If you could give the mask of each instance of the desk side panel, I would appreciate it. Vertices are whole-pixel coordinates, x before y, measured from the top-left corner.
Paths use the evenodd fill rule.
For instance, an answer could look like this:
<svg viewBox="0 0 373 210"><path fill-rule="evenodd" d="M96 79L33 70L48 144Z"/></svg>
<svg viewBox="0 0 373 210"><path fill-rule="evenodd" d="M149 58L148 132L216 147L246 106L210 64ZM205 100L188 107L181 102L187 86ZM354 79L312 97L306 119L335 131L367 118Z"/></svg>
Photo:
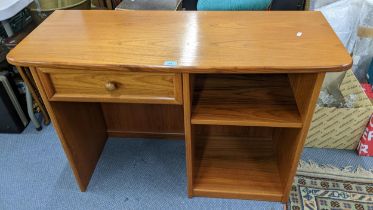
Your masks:
<svg viewBox="0 0 373 210"><path fill-rule="evenodd" d="M284 195L281 202L287 202L300 157L304 147L305 138L306 138L316 104L319 95L320 89L324 79L325 73L318 73L316 74L289 74L289 80L291 84L298 109L302 119L303 125L301 129L293 129L289 128L283 129L276 129L274 133L274 147L276 148L278 159L278 165L280 173L280 177L282 181L284 189Z"/></svg>
<svg viewBox="0 0 373 210"><path fill-rule="evenodd" d="M191 75L189 74L183 74L183 90L184 112L184 124L185 136L186 158L187 180L188 180L187 187L188 197L192 198L193 194L194 182L194 175L195 169L193 165L194 159L195 148L193 138L193 131L191 121L192 96L193 94L193 79Z"/></svg>
<svg viewBox="0 0 373 210"><path fill-rule="evenodd" d="M69 161L81 191L85 191L98 161L107 139L106 127L100 104L98 103L66 102L49 102L46 93L51 90L45 89L49 87L43 87L37 68L32 68L31 71L36 84L40 92L44 103L50 115L53 125L56 130L61 142L66 155Z"/></svg>

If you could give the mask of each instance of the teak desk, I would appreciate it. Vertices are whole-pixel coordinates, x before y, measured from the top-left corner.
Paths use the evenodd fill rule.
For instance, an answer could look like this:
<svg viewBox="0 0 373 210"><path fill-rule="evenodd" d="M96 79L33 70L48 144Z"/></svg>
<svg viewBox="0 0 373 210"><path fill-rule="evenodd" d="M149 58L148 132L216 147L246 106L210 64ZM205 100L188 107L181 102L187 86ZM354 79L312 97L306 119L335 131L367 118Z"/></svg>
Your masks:
<svg viewBox="0 0 373 210"><path fill-rule="evenodd" d="M347 70L351 65L351 58L320 12L187 12L165 11L56 11L13 50L8 55L9 62L17 66L23 75L31 74L48 110L81 190L85 191L108 136L172 138L185 138L188 185L188 195L233 198L268 200L286 202L313 113L325 72Z"/></svg>

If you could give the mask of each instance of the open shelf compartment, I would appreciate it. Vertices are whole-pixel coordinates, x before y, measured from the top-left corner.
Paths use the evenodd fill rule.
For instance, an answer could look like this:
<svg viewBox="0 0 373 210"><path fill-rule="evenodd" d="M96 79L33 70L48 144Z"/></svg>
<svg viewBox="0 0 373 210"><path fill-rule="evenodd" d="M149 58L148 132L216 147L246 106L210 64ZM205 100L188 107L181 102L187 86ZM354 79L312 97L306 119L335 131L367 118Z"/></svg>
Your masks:
<svg viewBox="0 0 373 210"><path fill-rule="evenodd" d="M192 124L228 125L247 126L260 126L277 127L302 128L302 121L292 91L287 74L199 74L194 76L193 92L193 100L191 120Z"/></svg>
<svg viewBox="0 0 373 210"><path fill-rule="evenodd" d="M186 140L188 179L188 196L199 196L231 198L263 200L287 202L303 146L312 117L313 112L324 76L322 73L318 74L314 73L290 74L198 74L183 76L184 93L184 115Z"/></svg>
<svg viewBox="0 0 373 210"><path fill-rule="evenodd" d="M223 126L193 125L195 143L194 170L193 195L198 196L221 197L281 201L284 194L284 185L282 181L279 169L278 154L276 147L277 143L277 138L275 134L281 128L259 127Z"/></svg>

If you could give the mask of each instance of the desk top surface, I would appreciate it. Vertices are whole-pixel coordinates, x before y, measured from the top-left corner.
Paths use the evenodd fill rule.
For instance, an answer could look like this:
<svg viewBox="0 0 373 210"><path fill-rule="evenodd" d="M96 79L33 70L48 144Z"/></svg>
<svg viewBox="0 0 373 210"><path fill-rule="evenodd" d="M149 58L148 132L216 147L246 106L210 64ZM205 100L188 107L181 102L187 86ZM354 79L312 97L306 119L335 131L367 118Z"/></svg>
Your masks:
<svg viewBox="0 0 373 210"><path fill-rule="evenodd" d="M320 12L196 12L162 11L61 11L55 12L7 55L9 62L21 66L56 66L61 67L72 66L84 68L88 66L106 69L128 69L133 70L140 69L168 71L195 72L236 72L248 73L261 72L273 73L286 72L300 72L342 71L350 68L352 62L351 58L323 16Z"/></svg>

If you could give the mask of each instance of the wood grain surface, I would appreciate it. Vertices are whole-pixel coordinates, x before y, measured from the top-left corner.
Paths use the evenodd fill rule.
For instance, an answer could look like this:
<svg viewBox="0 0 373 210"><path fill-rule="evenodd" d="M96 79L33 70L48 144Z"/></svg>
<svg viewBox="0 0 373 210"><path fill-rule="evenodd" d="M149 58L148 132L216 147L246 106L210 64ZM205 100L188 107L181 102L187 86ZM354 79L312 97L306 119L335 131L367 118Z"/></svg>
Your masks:
<svg viewBox="0 0 373 210"><path fill-rule="evenodd" d="M35 68L31 68L31 72L38 88L41 92L42 99L50 115L52 121L74 174L81 191L86 191L88 184L107 140L106 127L101 108L99 103L67 102L49 102L42 83Z"/></svg>
<svg viewBox="0 0 373 210"><path fill-rule="evenodd" d="M195 156L194 157L195 149L194 143L193 132L191 122L191 112L193 93L193 80L190 76L190 75L185 73L184 75L183 73L183 84L184 116L184 124L185 140L185 144L186 156L185 154L186 162L186 169L188 182L187 187L188 197L192 197L193 195L194 175L195 177L194 170L195 166L193 165Z"/></svg>
<svg viewBox="0 0 373 210"><path fill-rule="evenodd" d="M302 123L287 76L282 74L249 74L245 75L217 74L208 74L204 75L196 75L194 92L191 124L231 125L246 126L292 127L302 127Z"/></svg>
<svg viewBox="0 0 373 210"><path fill-rule="evenodd" d="M281 134L278 139L273 140L278 142L275 144L278 157L278 165L280 169L280 176L284 185L284 194L282 202L287 202L300 157L303 151L305 141L312 118L321 87L325 77L325 73L319 73L315 74L289 74L289 80L294 93L294 97L296 101L303 123L303 127L300 129L283 129Z"/></svg>
<svg viewBox="0 0 373 210"><path fill-rule="evenodd" d="M155 104L138 104L116 103L101 103L102 109L106 124L107 130L109 136L134 137L148 138L150 137L155 138L180 139L184 139L183 107L179 105Z"/></svg>
<svg viewBox="0 0 373 210"><path fill-rule="evenodd" d="M231 133L231 136L216 136L212 134L208 136L197 136L195 140L197 145L196 159L200 161L196 175L193 190L193 195L198 196L250 199L265 200L280 201L283 195L283 189L279 174L279 170L277 166L276 155L272 147L272 142L271 138L257 137L238 137ZM259 126L255 129L261 129Z"/></svg>
<svg viewBox="0 0 373 210"><path fill-rule="evenodd" d="M321 13L308 11L298 12L291 11L231 12L130 11L80 11L63 10L55 12L6 56L9 62L21 66L47 66L51 67L72 66L83 68L89 66L102 69L109 69L135 71L165 71L170 72L181 71L190 73L205 72L235 72L248 73L271 72L304 72L337 71L347 70L352 64L351 58Z"/></svg>

